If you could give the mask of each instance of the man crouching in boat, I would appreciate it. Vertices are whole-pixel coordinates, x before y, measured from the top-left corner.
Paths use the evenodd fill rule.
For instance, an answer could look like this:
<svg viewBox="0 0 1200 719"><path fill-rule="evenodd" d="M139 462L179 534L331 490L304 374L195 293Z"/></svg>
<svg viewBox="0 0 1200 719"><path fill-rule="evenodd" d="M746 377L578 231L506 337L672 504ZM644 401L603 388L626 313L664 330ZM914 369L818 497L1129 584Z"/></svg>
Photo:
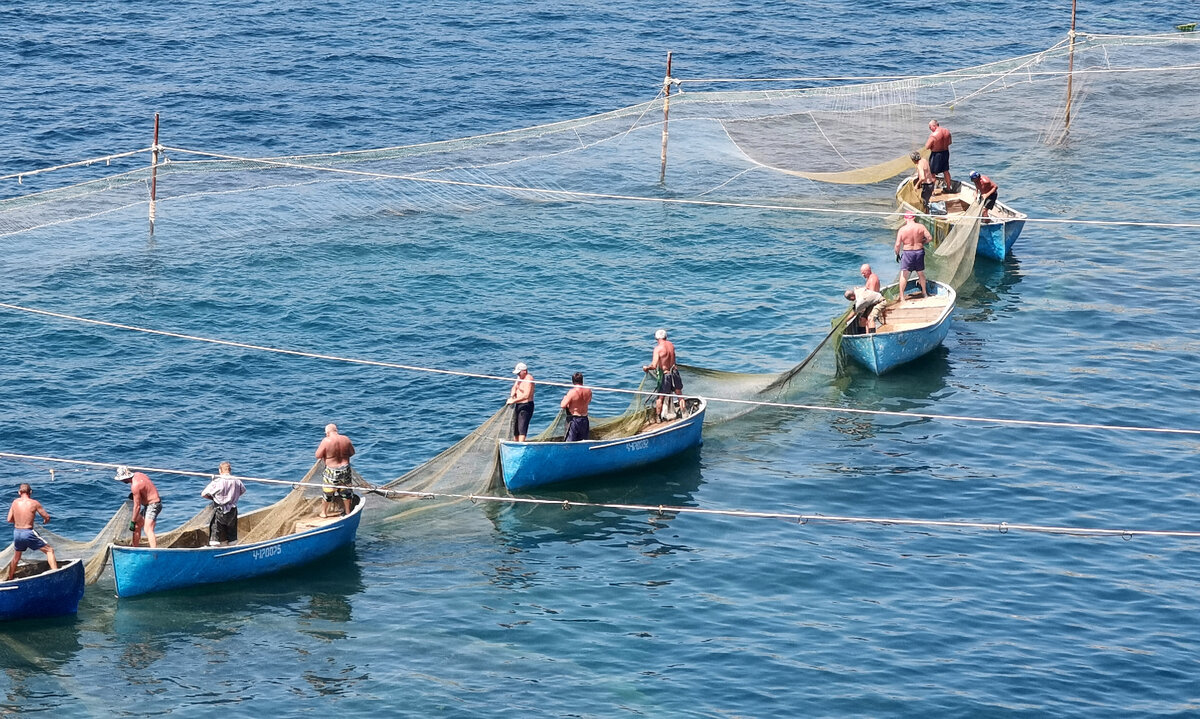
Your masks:
<svg viewBox="0 0 1200 719"><path fill-rule="evenodd" d="M590 426L588 416L588 408L593 395L592 390L582 385L584 380L582 372L576 372L572 377L572 381L575 386L570 389L561 401L560 406L568 415L565 439L568 442L587 440L589 436Z"/></svg>
<svg viewBox="0 0 1200 719"><path fill-rule="evenodd" d="M344 514L348 515L352 509L353 492L351 488L352 471L350 465L350 458L356 453L352 443L347 436L339 434L336 424L331 423L325 426L325 437L319 445L315 454L316 458L324 461L325 465L322 477L324 500L319 518L329 517L329 505L339 498L342 500Z"/></svg>
<svg viewBox="0 0 1200 719"><path fill-rule="evenodd" d="M654 392L658 394L655 404L655 416L654 421L658 422L663 416L664 395L673 393L679 396L679 408L682 415L684 404L682 395L683 383L676 364L676 352L674 344L667 340L667 333L665 329L660 329L655 332L656 346L653 351L651 364L643 366L643 372L655 371L657 380Z"/></svg>
<svg viewBox="0 0 1200 719"><path fill-rule="evenodd" d="M41 515L44 525L50 521L50 517L39 501L33 499L31 486L27 483L22 483L18 489L19 497L12 502L7 517L7 522L14 525L14 554L10 564L7 579L12 581L24 551L38 549L45 554L51 570L59 569L57 563L53 548L44 541L34 529L35 515Z"/></svg>
<svg viewBox="0 0 1200 719"><path fill-rule="evenodd" d="M132 534L130 546L135 547L140 546L141 532L145 531L149 547L157 548L156 530L157 518L161 513L163 504L156 487L147 475L141 472L133 472L126 466L119 466L114 479L117 481L129 483L131 488L130 497L133 502L132 513L129 528Z"/></svg>
<svg viewBox="0 0 1200 719"><path fill-rule="evenodd" d="M238 515L237 502L246 490L244 483L239 479L233 477L231 464L227 460L219 464L219 476L215 477L200 493L203 498L211 500L214 504L214 512L209 524L209 546L217 546L236 542L238 533Z"/></svg>
<svg viewBox="0 0 1200 719"><path fill-rule="evenodd" d="M882 322L881 315L885 305L883 295L879 292L866 287L848 288L844 294L845 298L854 303L853 311L856 319L857 333L874 333Z"/></svg>
<svg viewBox="0 0 1200 719"><path fill-rule="evenodd" d="M929 213L930 202L935 186L935 177L927 160L918 152L911 152L910 159L916 167L916 174L913 180L913 184L920 189L924 212Z"/></svg>

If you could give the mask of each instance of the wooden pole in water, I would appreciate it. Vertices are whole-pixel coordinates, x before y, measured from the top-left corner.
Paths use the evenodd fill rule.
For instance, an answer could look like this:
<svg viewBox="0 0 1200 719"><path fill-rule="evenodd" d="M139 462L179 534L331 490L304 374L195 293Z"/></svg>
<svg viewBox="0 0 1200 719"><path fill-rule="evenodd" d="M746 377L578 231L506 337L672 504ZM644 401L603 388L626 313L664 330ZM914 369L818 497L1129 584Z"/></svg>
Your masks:
<svg viewBox="0 0 1200 719"><path fill-rule="evenodd" d="M155 113L152 154L152 167L150 191L149 216L149 232L152 237L154 233L154 229L156 206L156 180L157 166L159 158L159 113Z"/></svg>
<svg viewBox="0 0 1200 719"><path fill-rule="evenodd" d="M1069 57L1068 80L1064 131L1069 131L1072 96L1073 76L1073 58L1076 34L1075 30L1076 24L1076 6L1077 0L1072 0L1071 25L1069 36Z"/></svg>
<svg viewBox="0 0 1200 719"><path fill-rule="evenodd" d="M664 116L662 134L661 161L660 170L660 183L665 182L665 174L667 159L667 149L669 132L668 128L671 85L672 52L668 50L666 68L666 76L664 80Z"/></svg>

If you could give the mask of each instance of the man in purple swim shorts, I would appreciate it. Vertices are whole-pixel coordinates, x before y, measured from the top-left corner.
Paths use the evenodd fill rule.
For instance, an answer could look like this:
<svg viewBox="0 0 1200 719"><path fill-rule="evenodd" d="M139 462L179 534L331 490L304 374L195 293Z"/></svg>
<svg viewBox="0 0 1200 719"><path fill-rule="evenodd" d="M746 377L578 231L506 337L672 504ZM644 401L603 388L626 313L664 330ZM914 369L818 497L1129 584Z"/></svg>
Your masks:
<svg viewBox="0 0 1200 719"><path fill-rule="evenodd" d="M897 258L901 262L900 277L900 302L903 303L908 279L910 272L916 272L921 290L921 298L928 295L926 285L924 255L924 245L932 240L928 229L916 222L914 213L905 213L905 223L898 232L894 248Z"/></svg>

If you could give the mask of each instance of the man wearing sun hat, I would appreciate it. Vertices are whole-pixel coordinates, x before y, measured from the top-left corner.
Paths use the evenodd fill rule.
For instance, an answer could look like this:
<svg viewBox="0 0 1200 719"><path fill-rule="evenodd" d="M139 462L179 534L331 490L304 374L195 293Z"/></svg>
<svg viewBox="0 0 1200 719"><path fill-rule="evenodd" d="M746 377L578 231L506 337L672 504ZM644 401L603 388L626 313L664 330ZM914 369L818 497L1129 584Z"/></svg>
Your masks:
<svg viewBox="0 0 1200 719"><path fill-rule="evenodd" d="M130 483L133 506L129 530L133 533L130 546L137 547L140 543L141 533L144 527L150 548L157 548L155 531L157 518L162 511L162 501L155 486L148 476L140 472L132 472L128 466L120 466L117 470L114 480Z"/></svg>
<svg viewBox="0 0 1200 719"><path fill-rule="evenodd" d="M898 231L894 249L901 264L900 273L900 302L903 303L907 281L910 272L917 273L922 298L927 296L927 291L925 274L924 247L932 239L928 230L922 225L916 222L914 214L910 212L904 215L905 223Z"/></svg>
<svg viewBox="0 0 1200 719"><path fill-rule="evenodd" d="M519 378L514 381L507 404L513 405L512 433L514 441L525 442L534 407L534 379L528 371L527 365L523 362L518 362L514 368L513 373Z"/></svg>
<svg viewBox="0 0 1200 719"><path fill-rule="evenodd" d="M663 417L664 395L673 393L678 396L679 412L681 416L685 405L682 396L683 382L676 364L676 350L674 344L667 339L667 330L660 329L655 332L656 345L653 351L651 364L643 366L644 373L654 371L656 375L656 386L655 391L658 395L655 402L655 422Z"/></svg>

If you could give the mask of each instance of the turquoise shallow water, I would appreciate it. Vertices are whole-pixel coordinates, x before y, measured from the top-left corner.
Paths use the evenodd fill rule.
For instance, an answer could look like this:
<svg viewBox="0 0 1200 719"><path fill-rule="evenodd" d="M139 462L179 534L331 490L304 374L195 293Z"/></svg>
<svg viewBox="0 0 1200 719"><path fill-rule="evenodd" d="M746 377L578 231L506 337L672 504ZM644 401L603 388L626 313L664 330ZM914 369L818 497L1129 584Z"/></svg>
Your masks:
<svg viewBox="0 0 1200 719"><path fill-rule="evenodd" d="M245 585L116 602L109 579L91 588L76 619L3 627L3 712L60 716L258 714L575 716L1196 715L1198 543L1194 540L1096 538L828 524L468 504L364 523L357 547L324 565ZM686 363L742 371L782 371L804 356L822 333L859 261L891 268L890 237L877 220L751 210L606 203L523 203L392 213L346 205L324 214L265 193L244 202L216 196L162 207L155 241L146 241L144 207L4 238L2 301L147 326L352 356L502 374L519 358L550 379L583 367L595 384L629 386L658 326L670 326ZM127 2L0 9L2 174L148 144L148 117L160 110L171 144L252 154L371 148L495 131L594 113L653 97L667 48L689 76L912 73L948 69L1039 50L1065 36L1067 15L1042 3L999 2L936 13L909 3L605 4L335 3L321 6L179 3L161 15ZM206 469L226 457L245 475L299 477L325 423L335 418L358 444L358 467L371 481L388 481L453 443L490 415L507 388L490 383L325 363L129 334L4 312L3 451ZM705 447L675 465L549 496L608 502L1137 529L1195 529L1194 438L765 410L706 430ZM823 395L830 404L951 414L1195 428L1200 340L1185 289L1196 280L1196 231L1029 224L1008 262L980 264L944 349L921 364L878 379L858 372ZM1198 133L1185 83L1139 81L1086 96L1068 145L1052 148L952 125L964 157L980 162L1029 216L1196 222ZM52 483L44 465L3 463L4 483L33 480L60 533L86 537L109 517L123 494L106 472L61 471ZM1171 7L1097 4L1082 10L1080 27L1108 33L1162 32L1183 21ZM195 482L160 475L168 527L200 509ZM247 502L264 505L278 494L255 486ZM942 33L936 53L914 26Z"/></svg>

